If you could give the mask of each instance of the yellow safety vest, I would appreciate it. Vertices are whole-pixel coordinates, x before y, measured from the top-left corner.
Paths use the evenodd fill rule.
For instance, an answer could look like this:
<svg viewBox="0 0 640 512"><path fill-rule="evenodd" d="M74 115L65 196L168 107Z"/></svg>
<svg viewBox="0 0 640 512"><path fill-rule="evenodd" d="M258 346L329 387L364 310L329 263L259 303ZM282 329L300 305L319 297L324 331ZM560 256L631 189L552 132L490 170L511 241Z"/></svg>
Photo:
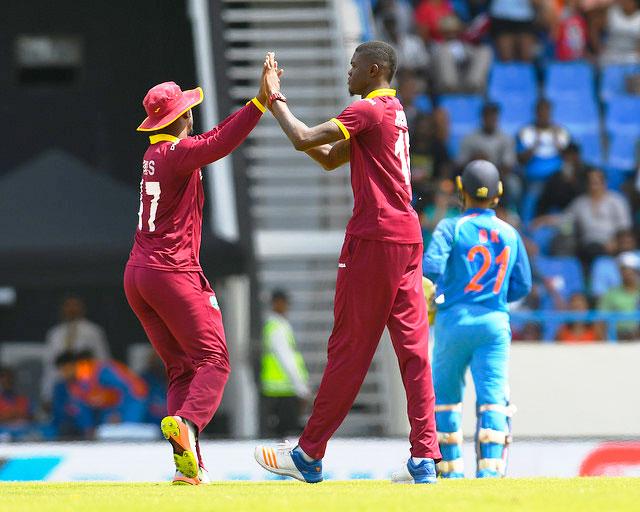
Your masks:
<svg viewBox="0 0 640 512"><path fill-rule="evenodd" d="M261 377L262 391L265 396L275 397L296 396L295 389L290 379L274 353L271 344L272 336L275 331L280 329L285 330L288 343L295 354L295 361L299 373L306 382L308 378L308 373L302 356L297 350L294 334L288 322L282 320L276 317L272 317L265 324L263 331L263 352L261 364Z"/></svg>

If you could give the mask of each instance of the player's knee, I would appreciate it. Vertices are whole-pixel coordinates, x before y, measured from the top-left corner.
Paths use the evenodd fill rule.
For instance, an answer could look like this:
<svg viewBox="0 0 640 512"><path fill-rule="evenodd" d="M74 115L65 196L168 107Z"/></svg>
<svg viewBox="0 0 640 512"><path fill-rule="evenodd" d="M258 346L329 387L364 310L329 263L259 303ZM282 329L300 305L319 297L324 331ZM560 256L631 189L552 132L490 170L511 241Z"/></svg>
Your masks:
<svg viewBox="0 0 640 512"><path fill-rule="evenodd" d="M192 365L185 364L181 364L169 365L167 368L167 373L169 382L177 382L185 380L189 380L193 377L194 369Z"/></svg>
<svg viewBox="0 0 640 512"><path fill-rule="evenodd" d="M439 404L435 406L435 411L436 425L438 432L447 433L454 433L459 431L461 427L461 418L462 406L461 402L456 404Z"/></svg>
<svg viewBox="0 0 640 512"><path fill-rule="evenodd" d="M195 366L197 370L206 367L213 367L219 372L228 375L231 370L228 354L227 352L215 352L217 353L208 354L198 360Z"/></svg>
<svg viewBox="0 0 640 512"><path fill-rule="evenodd" d="M506 444L509 432L508 425L508 419L513 411L507 406L496 404L483 404L478 407L478 442L483 443Z"/></svg>

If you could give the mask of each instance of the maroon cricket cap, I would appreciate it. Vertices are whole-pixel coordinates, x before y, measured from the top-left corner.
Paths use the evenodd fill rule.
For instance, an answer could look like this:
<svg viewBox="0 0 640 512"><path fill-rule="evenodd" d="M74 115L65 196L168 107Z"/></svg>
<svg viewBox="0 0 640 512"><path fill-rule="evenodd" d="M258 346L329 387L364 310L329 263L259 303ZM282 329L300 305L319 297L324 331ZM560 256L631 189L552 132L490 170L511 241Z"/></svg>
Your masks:
<svg viewBox="0 0 640 512"><path fill-rule="evenodd" d="M171 81L159 84L150 89L143 100L143 105L147 114L147 118L143 121L137 129L137 131L155 131L163 128L171 124L182 115L189 110L202 102L204 97L203 91L200 87L190 90L183 91L176 83Z"/></svg>

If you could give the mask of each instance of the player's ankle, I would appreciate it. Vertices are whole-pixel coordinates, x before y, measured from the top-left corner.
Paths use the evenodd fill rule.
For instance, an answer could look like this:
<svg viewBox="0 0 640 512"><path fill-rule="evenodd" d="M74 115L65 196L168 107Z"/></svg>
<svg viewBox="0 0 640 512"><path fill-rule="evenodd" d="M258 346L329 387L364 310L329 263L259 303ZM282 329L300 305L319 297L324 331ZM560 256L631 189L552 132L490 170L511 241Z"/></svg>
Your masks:
<svg viewBox="0 0 640 512"><path fill-rule="evenodd" d="M309 456L298 444L297 449L304 460L305 462L310 463L317 460L310 456Z"/></svg>

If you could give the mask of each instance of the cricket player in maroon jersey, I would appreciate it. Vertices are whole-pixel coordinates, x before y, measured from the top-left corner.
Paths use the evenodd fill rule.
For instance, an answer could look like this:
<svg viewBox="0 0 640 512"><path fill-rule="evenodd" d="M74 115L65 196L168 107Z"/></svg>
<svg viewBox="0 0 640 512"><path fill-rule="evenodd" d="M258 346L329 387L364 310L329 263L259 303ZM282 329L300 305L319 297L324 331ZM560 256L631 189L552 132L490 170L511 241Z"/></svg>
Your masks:
<svg viewBox="0 0 640 512"><path fill-rule="evenodd" d="M388 327L399 364L407 397L411 448L407 468L416 483L436 483L435 462L440 460L434 415L434 394L428 352L428 317L422 283L422 235L417 215L411 205L412 196L409 167L409 139L405 113L390 84L394 74L397 60L395 50L384 42L373 41L362 44L355 50L348 75L349 92L362 98L349 106L336 118L314 127L308 127L292 114L279 87L279 70L272 54L268 54L265 81L269 107L285 133L297 150L303 151L330 171L350 161L354 204L353 215L348 224L338 266L334 311L334 327L328 343L328 360L311 415L297 445L258 446L255 451L256 461L267 470L311 483L322 481L322 460L328 441L347 415L366 375L384 329Z"/></svg>
<svg viewBox="0 0 640 512"><path fill-rule="evenodd" d="M172 445L176 470L174 484L200 484L208 480L198 445L198 434L211 420L220 403L230 369L221 314L215 294L205 276L199 263L204 197L201 168L231 153L251 132L265 111L266 97L262 89L256 97L213 129L200 135L192 136L193 126L192 108L203 101L202 88L183 91L173 82L164 82L150 89L142 102L148 116L139 127L139 131L150 132L150 145L143 157L137 232L124 277L124 287L128 301L141 323L152 345L164 362L168 376L167 407L169 415L161 421L161 432Z"/></svg>

